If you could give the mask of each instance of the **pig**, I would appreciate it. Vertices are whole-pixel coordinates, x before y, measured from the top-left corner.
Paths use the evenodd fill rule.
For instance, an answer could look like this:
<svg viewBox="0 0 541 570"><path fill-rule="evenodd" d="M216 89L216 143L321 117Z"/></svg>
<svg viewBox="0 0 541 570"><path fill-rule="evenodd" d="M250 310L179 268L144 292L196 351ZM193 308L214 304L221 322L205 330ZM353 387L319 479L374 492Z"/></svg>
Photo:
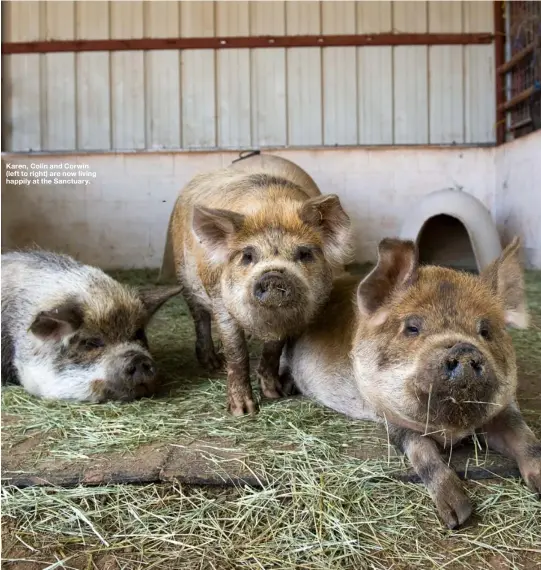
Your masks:
<svg viewBox="0 0 541 570"><path fill-rule="evenodd" d="M352 253L350 219L336 194L322 195L309 175L290 161L271 155L260 155L244 159L222 169L197 175L181 191L170 218L162 276L166 275L171 259L195 325L197 359L209 371L227 369L227 409L234 416L257 413L259 408L252 391L246 336L263 341L263 347L257 375L263 395L268 398L277 398L287 393L287 387L282 386L278 375L280 355L287 337L300 331L317 313L330 293L334 276L342 272ZM215 350L211 334L211 321L215 323L223 349L223 355Z"/></svg>
<svg viewBox="0 0 541 570"><path fill-rule="evenodd" d="M408 457L416 473L425 484L441 518L449 528L457 528L469 518L472 508L457 475L441 458L437 445L448 447L468 436L479 434L491 448L515 460L529 489L538 495L541 491L541 444L522 417L516 398L517 371L515 354L508 328L527 328L529 318L525 300L523 276L519 256L520 240L516 237L499 257L477 275L435 266L419 266L416 243L387 237L379 243L377 265L364 279L345 277L336 280L329 301L316 318L297 339L289 340L281 360L281 375L292 378L300 393L351 418L385 423L390 442Z"/></svg>
<svg viewBox="0 0 541 570"><path fill-rule="evenodd" d="M2 384L13 383L22 385L25 390L39 398L99 403L109 400L129 401L153 393L157 386L157 369L149 350L145 328L156 311L170 298L180 292L180 286L168 287L135 288L122 285L98 268L83 264L67 255L41 250L26 250L2 254L1 313L1 364Z"/></svg>

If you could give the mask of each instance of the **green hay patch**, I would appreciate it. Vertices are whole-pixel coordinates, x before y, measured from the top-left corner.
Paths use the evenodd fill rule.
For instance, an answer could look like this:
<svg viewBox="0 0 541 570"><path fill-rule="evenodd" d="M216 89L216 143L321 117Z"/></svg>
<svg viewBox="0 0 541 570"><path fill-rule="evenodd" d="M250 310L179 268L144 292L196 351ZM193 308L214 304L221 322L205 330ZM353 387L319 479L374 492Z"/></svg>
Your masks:
<svg viewBox="0 0 541 570"><path fill-rule="evenodd" d="M242 461L268 476L271 483L260 488L215 489L161 485L61 489L31 488L20 490L5 485L2 490L3 558L7 568L162 569L224 569L445 568L541 568L541 506L520 481L468 482L467 487L477 511L470 526L458 532L444 530L424 486L402 483L387 476L404 463L388 446L384 431L373 423L352 421L302 398L265 402L255 418L231 418L225 411L225 379L205 377L194 359L193 325L181 298L168 302L156 317L149 332L151 347L166 381L163 396L126 404L84 405L39 401L15 386L2 390L3 453L39 434L39 443L29 450L36 462L44 456L58 460L90 458L106 452L133 450L147 443L179 444L211 438L242 456ZM537 434L541 433L539 371L541 367L541 272L527 272L527 293L533 318L530 330L513 333L520 367L527 420ZM116 274L119 279L136 284L155 281L156 273L136 271ZM224 467L209 447L209 457L219 469ZM251 346L252 356L258 355L259 346Z"/></svg>

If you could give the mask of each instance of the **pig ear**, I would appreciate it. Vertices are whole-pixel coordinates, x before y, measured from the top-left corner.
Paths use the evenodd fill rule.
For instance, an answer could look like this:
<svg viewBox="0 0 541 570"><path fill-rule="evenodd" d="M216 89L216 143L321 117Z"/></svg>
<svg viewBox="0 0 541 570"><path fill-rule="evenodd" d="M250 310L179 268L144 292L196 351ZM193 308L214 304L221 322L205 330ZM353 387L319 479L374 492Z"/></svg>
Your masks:
<svg viewBox="0 0 541 570"><path fill-rule="evenodd" d="M323 245L324 253L332 263L341 264L347 263L350 259L352 254L351 233L351 226L350 219L344 210L337 195L333 194L318 196L307 201L303 205L299 213L299 217L304 223L308 224L322 232L323 236Z"/></svg>
<svg viewBox="0 0 541 570"><path fill-rule="evenodd" d="M73 333L79 329L83 323L84 318L82 308L75 302L67 302L48 311L43 311L38 314L31 325L29 331L42 340L52 340L57 341Z"/></svg>
<svg viewBox="0 0 541 570"><path fill-rule="evenodd" d="M379 310L395 291L406 288L414 283L417 277L418 259L417 249L414 241L385 238L378 245L378 261L376 266L361 282L357 290L357 302L359 309L363 315L370 317Z"/></svg>
<svg viewBox="0 0 541 570"><path fill-rule="evenodd" d="M142 287L138 289L139 296L146 310L146 320L149 321L150 319L163 304L172 297L179 294L182 290L182 286L162 286L160 287Z"/></svg>
<svg viewBox="0 0 541 570"><path fill-rule="evenodd" d="M193 231L197 239L206 249L211 260L219 263L224 261L227 257L227 239L242 227L244 220L244 216L238 213L226 210L208 208L201 206L195 206L194 208L192 225Z"/></svg>
<svg viewBox="0 0 541 570"><path fill-rule="evenodd" d="M520 258L520 239L516 236L504 250L499 257L484 269L481 274L481 278L487 282L495 294L499 296L504 304L506 325L511 328L527 329L529 321L529 317L526 305L524 278L524 274Z"/></svg>

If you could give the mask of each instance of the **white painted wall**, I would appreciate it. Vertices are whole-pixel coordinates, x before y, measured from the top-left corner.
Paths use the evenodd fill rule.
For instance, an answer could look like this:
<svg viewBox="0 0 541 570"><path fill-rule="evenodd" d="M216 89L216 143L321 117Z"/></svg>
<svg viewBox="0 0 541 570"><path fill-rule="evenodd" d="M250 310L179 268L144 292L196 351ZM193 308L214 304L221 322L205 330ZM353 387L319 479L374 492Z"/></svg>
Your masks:
<svg viewBox="0 0 541 570"><path fill-rule="evenodd" d="M525 261L532 267L541 268L541 130L496 148L496 189L495 216L502 238L507 241L516 234L522 237L524 247Z"/></svg>
<svg viewBox="0 0 541 570"><path fill-rule="evenodd" d="M34 243L44 248L65 251L83 260L106 268L125 267L159 267L161 260L168 219L177 193L196 173L229 164L238 154L225 152L128 153L126 154L47 155L6 155L3 159L4 170L8 163L30 164L86 163L96 175L89 185L43 185L17 186L5 183L7 172L3 172L2 203L2 244L4 248L28 246ZM384 237L398 234L403 219L419 197L440 188L459 187L475 196L492 212L496 210L494 148L471 148L467 149L396 147L364 149L358 148L344 149L280 150L275 153L297 163L307 171L325 193L337 192L351 217L355 228L357 261L374 260L377 242Z"/></svg>
<svg viewBox="0 0 541 570"><path fill-rule="evenodd" d="M123 267L156 267L160 266L168 218L178 191L197 173L229 164L238 154L229 152L145 152L132 154L36 155L5 155L2 160L2 247L8 249L36 244L44 248L65 251L87 262L108 268ZM280 150L275 153L297 163L313 177L323 192L338 194L354 222L357 261L374 260L376 245L381 238L397 234L404 218L422 195L441 188L459 187L475 196L488 208L496 221L504 244L516 233L523 238L526 262L532 267L541 268L541 132L537 132L498 148L422 148L406 147L294 150ZM96 175L87 186L34 184L25 186L5 184L7 163L52 165L58 163L86 163Z"/></svg>

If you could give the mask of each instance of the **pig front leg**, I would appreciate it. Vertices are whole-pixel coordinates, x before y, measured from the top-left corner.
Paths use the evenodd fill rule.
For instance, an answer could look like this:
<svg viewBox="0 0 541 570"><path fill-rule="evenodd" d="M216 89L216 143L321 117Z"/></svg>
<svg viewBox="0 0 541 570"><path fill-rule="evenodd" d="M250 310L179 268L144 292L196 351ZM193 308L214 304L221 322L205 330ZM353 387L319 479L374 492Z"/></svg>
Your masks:
<svg viewBox="0 0 541 570"><path fill-rule="evenodd" d="M263 395L270 399L276 399L285 395L282 389L279 374L280 358L285 341L280 340L274 341L264 342L262 353L257 373L257 375Z"/></svg>
<svg viewBox="0 0 541 570"><path fill-rule="evenodd" d="M296 393L295 386L292 378L289 373L280 374L280 360L286 340L273 341L265 342L263 346L262 353L257 373L261 389L266 398L273 399L292 395Z"/></svg>
<svg viewBox="0 0 541 570"><path fill-rule="evenodd" d="M223 346L227 369L227 386L228 410L232 415L238 416L257 413L258 407L254 400L250 381L249 354L244 332L225 310L221 310L216 316L216 321Z"/></svg>
<svg viewBox="0 0 541 570"><path fill-rule="evenodd" d="M464 491L462 483L454 471L447 466L442 459L435 441L426 436L412 430L395 426L389 426L389 436L392 443L402 452L406 454L418 476L426 486L441 518L450 529L454 529L461 525L470 517L472 510L471 504Z"/></svg>
<svg viewBox="0 0 541 570"><path fill-rule="evenodd" d="M520 472L528 488L534 493L541 497L541 441L537 439L526 423L521 413L516 405L511 405L495 417L482 429L489 447L510 458L517 462Z"/></svg>

